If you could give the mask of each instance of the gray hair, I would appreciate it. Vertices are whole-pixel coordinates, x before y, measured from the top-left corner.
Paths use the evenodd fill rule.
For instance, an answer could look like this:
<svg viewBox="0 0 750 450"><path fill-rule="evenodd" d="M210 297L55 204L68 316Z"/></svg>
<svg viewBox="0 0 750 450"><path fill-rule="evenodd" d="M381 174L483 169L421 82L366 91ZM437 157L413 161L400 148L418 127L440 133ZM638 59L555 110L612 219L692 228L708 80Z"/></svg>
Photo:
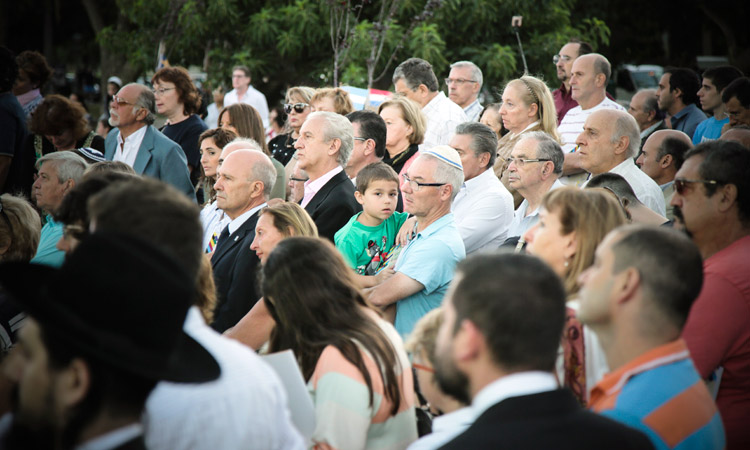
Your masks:
<svg viewBox="0 0 750 450"><path fill-rule="evenodd" d="M456 68L462 68L467 67L471 69L471 74L473 81L475 81L479 84L480 90L483 85L483 75L481 69L474 63L470 61L459 61L454 63L450 67L451 69Z"/></svg>
<svg viewBox="0 0 750 450"><path fill-rule="evenodd" d="M634 117L627 113L618 110L617 118L614 124L613 134L612 132L611 142L615 143L624 136L628 138L629 140L628 148L626 153L626 157L635 158L638 154L640 150L641 139L640 134L640 129Z"/></svg>
<svg viewBox="0 0 750 450"><path fill-rule="evenodd" d="M609 80L611 76L611 65L607 58L600 54L596 53L592 53L588 54L595 57L593 63L594 75L601 74L605 75L604 87L606 87Z"/></svg>
<svg viewBox="0 0 750 450"><path fill-rule="evenodd" d="M536 159L549 159L554 165L553 173L561 176L563 169L564 155L560 145L554 138L547 133L542 131L533 131L529 132L523 133L521 138L516 145L525 140L529 139L533 140L537 143L536 152Z"/></svg>
<svg viewBox="0 0 750 450"><path fill-rule="evenodd" d="M354 143L353 128L352 124L345 116L330 112L319 111L311 113L306 120L318 118L323 119L324 125L322 130L323 134L323 138L325 142L329 142L335 139L339 139L341 143L338 154L338 163L344 168L352 152Z"/></svg>
<svg viewBox="0 0 750 450"><path fill-rule="evenodd" d="M640 93L644 93L648 94L645 99L643 106L644 112L648 114L653 111L658 113L659 109L658 104L658 99L656 95L656 89L642 89L637 92Z"/></svg>
<svg viewBox="0 0 750 450"><path fill-rule="evenodd" d="M496 133L492 129L485 125L477 122L467 122L457 125L455 135L468 135L472 137L471 148L474 152L476 157L480 157L482 153L490 153L490 158L487 167L493 167L497 157L497 151L498 141Z"/></svg>
<svg viewBox="0 0 750 450"><path fill-rule="evenodd" d="M394 85L399 79L403 80L408 88L413 91L417 89L419 85L424 84L430 92L437 92L439 88L438 82L430 63L420 58L409 58L398 66L395 70L392 79Z"/></svg>
<svg viewBox="0 0 750 450"><path fill-rule="evenodd" d="M58 183L62 183L68 180L72 180L77 184L83 176L88 165L82 157L71 151L58 151L43 156L34 164L37 170L41 167L43 163L48 162L57 170Z"/></svg>
<svg viewBox="0 0 750 450"><path fill-rule="evenodd" d="M433 175L436 181L436 182L450 184L452 187L451 202L454 200L464 182L464 174L463 170L449 164L430 154L420 154L419 158L429 158L434 160L437 162L435 170Z"/></svg>
<svg viewBox="0 0 750 450"><path fill-rule="evenodd" d="M155 97L152 91L147 86L136 83L131 83L125 86L136 86L140 88L140 92L135 102L135 104L133 114L137 114L138 110L145 109L148 113L143 122L150 126L154 123L156 110L155 103Z"/></svg>
<svg viewBox="0 0 750 450"><path fill-rule="evenodd" d="M244 145L242 149L262 151L260 144L255 140L250 138L242 137L237 137L226 145L225 147L231 144L240 144Z"/></svg>
<svg viewBox="0 0 750 450"><path fill-rule="evenodd" d="M271 192L275 184L277 175L277 171L272 162L269 156L268 156L259 149L253 149L245 151L256 151L263 156L262 161L255 164L253 164L251 172L251 181L260 181L264 184L263 196L266 201L270 198Z"/></svg>

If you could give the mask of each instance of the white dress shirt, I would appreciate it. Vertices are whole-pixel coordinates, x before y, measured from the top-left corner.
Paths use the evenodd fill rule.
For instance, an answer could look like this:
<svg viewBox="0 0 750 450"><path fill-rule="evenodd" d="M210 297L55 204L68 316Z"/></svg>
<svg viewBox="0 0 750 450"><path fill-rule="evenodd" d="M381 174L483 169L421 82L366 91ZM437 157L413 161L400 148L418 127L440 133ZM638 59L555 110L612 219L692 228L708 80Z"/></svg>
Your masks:
<svg viewBox="0 0 750 450"><path fill-rule="evenodd" d="M538 222L539 216L539 207L528 213L529 202L525 199L524 199L515 212L509 228L508 237L523 236L524 233ZM557 179L551 186L550 191L565 186Z"/></svg>
<svg viewBox="0 0 750 450"><path fill-rule="evenodd" d="M513 218L513 197L493 172L491 167L477 176L465 182L452 203L451 210L455 217L455 221L464 243L467 255L478 250L498 248L508 236L508 230Z"/></svg>
<svg viewBox="0 0 750 450"><path fill-rule="evenodd" d="M263 207L267 206L267 203L264 203L253 208L247 211L229 222L228 226L228 230L230 235L234 233L238 229L253 215Z"/></svg>
<svg viewBox="0 0 750 450"><path fill-rule="evenodd" d="M522 396L531 395L556 390L559 386L557 380L552 373L540 371L529 371L525 372L514 373L500 378L486 386L482 390L477 393L472 402L473 422L487 410L493 406L508 398Z"/></svg>
<svg viewBox="0 0 750 450"><path fill-rule="evenodd" d="M632 158L626 158L625 160L613 168L608 172L621 175L630 185L638 199L650 209L666 218L666 208L664 196L662 191L658 184L650 177L646 174L634 163Z"/></svg>
<svg viewBox="0 0 750 450"><path fill-rule="evenodd" d="M148 126L144 125L125 139L124 146L122 136L118 129L117 142L117 146L113 158L114 161L120 161L125 163L132 167L133 166L143 139L148 128Z"/></svg>
<svg viewBox="0 0 750 450"><path fill-rule="evenodd" d="M479 102L478 98L470 104L464 109L464 113L466 114L468 121L477 122L479 121L481 112L483 111L483 106Z"/></svg>
<svg viewBox="0 0 750 450"><path fill-rule="evenodd" d="M433 419L431 433L424 436L410 445L407 450L430 450L437 449L446 444L465 431L473 423L474 417L471 407L465 407L449 413L444 414Z"/></svg>
<svg viewBox="0 0 750 450"><path fill-rule="evenodd" d="M343 171L343 167L337 165L336 167L320 177L314 180L309 180L304 183L304 196L301 205L304 209L316 194L320 191L325 184L329 182L334 176Z"/></svg>
<svg viewBox="0 0 750 450"><path fill-rule="evenodd" d="M426 105L421 109L427 120L427 126L423 143L418 147L422 151L426 150L438 145L448 145L455 132L456 127L460 124L468 121L463 109L452 101L441 91Z"/></svg>
<svg viewBox="0 0 750 450"><path fill-rule="evenodd" d="M186 449L304 449L303 439L292 423L287 405L287 395L276 373L252 350L236 341L223 337L206 325L197 307L190 307L183 329L214 356L221 369L221 376L215 381L196 384L160 382L148 398L144 420L146 444L149 449L159 450Z"/></svg>
<svg viewBox="0 0 750 450"><path fill-rule="evenodd" d="M247 91L243 97L239 98L236 89L234 89L225 94L224 101L224 107L227 107L233 104L240 103L244 103L254 107L258 112L264 125L264 129L268 128L269 122L269 110L267 100L264 94L257 90L250 84Z"/></svg>
<svg viewBox="0 0 750 450"><path fill-rule="evenodd" d="M227 226L231 220L222 210L217 208L217 203L215 200L203 208L200 213L200 217L204 232L203 237L203 247L204 251L207 251L211 238L216 232L217 238L226 225Z"/></svg>

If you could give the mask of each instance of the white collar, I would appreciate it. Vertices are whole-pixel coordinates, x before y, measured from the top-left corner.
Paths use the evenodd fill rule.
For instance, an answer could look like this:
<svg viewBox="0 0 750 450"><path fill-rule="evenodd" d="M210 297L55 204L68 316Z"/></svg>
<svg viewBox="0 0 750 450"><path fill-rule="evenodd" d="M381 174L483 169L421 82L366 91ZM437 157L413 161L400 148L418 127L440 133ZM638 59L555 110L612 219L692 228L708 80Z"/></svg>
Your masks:
<svg viewBox="0 0 750 450"><path fill-rule="evenodd" d="M121 427L87 441L80 445L76 446L76 450L106 450L115 448L143 434L143 429L142 424L137 422L126 426Z"/></svg>
<svg viewBox="0 0 750 450"><path fill-rule="evenodd" d="M267 206L267 203L263 203L247 211L231 221L228 225L228 230L230 235L243 225L249 218L263 207Z"/></svg>
<svg viewBox="0 0 750 450"><path fill-rule="evenodd" d="M486 410L495 405L508 398L535 394L554 390L559 387L558 381L552 373L540 371L528 371L511 374L498 379L483 388L480 392L475 395L471 406L474 412L474 417L477 418L483 414Z"/></svg>

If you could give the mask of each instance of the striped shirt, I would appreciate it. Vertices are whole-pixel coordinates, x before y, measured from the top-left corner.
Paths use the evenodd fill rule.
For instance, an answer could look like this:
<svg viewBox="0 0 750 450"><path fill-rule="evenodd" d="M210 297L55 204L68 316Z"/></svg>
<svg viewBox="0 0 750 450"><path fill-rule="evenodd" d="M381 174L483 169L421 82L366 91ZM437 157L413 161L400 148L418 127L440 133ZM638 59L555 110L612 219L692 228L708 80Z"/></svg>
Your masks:
<svg viewBox="0 0 750 450"><path fill-rule="evenodd" d="M452 101L441 91L428 103L421 109L427 121L423 143L418 147L422 151L427 150L438 145L448 145L455 132L456 127L460 124L468 121L463 109Z"/></svg>
<svg viewBox="0 0 750 450"><path fill-rule="evenodd" d="M695 369L684 340L680 339L653 349L604 377L591 391L590 406L592 410L645 432L657 449L723 449L725 445L725 433L718 410L703 381Z"/></svg>
<svg viewBox="0 0 750 450"><path fill-rule="evenodd" d="M379 318L374 318L393 345L399 363L396 370L401 396L400 408L395 416L390 415L392 403L385 399L383 380L375 362L368 352L363 351L362 355L370 376L374 395L373 408L369 403L369 390L362 374L336 347L328 345L323 351L308 384L314 403L316 418L316 426L312 438L314 443L324 443L335 449L404 449L417 438L414 404L413 380L409 371L410 365L400 337L392 325Z"/></svg>

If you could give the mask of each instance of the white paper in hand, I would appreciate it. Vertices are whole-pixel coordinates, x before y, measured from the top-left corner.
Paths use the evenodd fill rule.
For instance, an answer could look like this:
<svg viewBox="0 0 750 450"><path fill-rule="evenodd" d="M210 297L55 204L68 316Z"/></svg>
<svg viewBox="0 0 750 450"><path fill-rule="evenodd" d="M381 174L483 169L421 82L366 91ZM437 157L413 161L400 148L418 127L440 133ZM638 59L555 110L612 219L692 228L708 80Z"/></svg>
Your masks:
<svg viewBox="0 0 750 450"><path fill-rule="evenodd" d="M313 403L292 350L286 350L284 351L260 356L271 366L280 378L287 394L288 407L291 413L291 418L294 425L309 443L315 428L315 413Z"/></svg>

